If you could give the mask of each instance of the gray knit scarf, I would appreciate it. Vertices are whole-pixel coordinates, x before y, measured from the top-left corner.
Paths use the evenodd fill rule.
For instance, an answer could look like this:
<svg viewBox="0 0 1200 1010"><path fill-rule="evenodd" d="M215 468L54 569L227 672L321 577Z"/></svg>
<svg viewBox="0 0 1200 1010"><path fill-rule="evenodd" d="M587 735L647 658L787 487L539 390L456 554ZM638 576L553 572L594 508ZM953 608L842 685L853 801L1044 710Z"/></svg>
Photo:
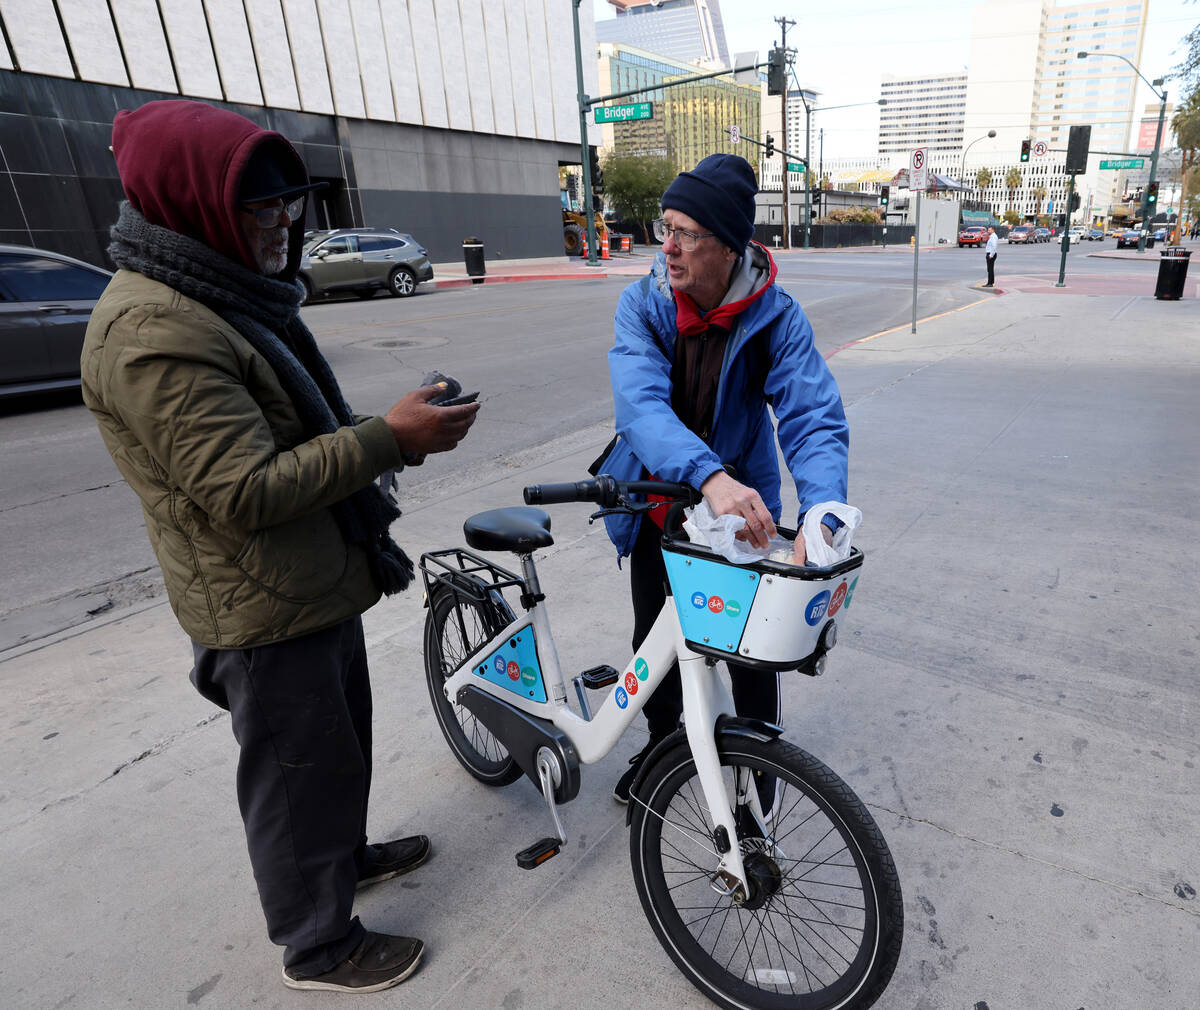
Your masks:
<svg viewBox="0 0 1200 1010"><path fill-rule="evenodd" d="M250 270L200 242L149 222L127 201L121 204L119 219L112 228L108 254L118 266L157 280L211 308L236 329L270 365L296 409L308 438L312 438L356 423L334 376L298 312L303 293L298 283L272 279ZM373 483L330 507L347 541L364 547L376 585L388 596L405 589L413 577L413 564L388 534L389 525L400 515L400 509Z"/></svg>

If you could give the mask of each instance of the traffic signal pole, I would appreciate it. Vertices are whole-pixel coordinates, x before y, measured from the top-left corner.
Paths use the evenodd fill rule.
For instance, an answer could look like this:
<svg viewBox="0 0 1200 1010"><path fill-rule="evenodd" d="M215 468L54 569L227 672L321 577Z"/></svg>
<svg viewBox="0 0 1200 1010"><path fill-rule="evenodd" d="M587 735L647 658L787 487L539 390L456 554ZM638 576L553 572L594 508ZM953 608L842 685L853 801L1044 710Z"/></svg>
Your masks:
<svg viewBox="0 0 1200 1010"><path fill-rule="evenodd" d="M1143 193L1142 210L1142 227L1139 234L1138 250L1139 254L1145 251L1146 238L1150 223L1149 217L1150 201L1150 189L1155 180L1163 130L1167 97L1167 92L1164 87L1161 97L1160 108L1155 145L1151 158L1151 164L1147 187ZM1182 206L1176 220L1182 224Z"/></svg>
<svg viewBox="0 0 1200 1010"><path fill-rule="evenodd" d="M1069 178L1069 185L1066 208L1066 227L1061 242L1061 252L1059 276L1055 287L1065 287L1065 273L1067 257L1070 245L1071 214L1073 213L1072 207L1074 199L1076 175L1072 174Z"/></svg>

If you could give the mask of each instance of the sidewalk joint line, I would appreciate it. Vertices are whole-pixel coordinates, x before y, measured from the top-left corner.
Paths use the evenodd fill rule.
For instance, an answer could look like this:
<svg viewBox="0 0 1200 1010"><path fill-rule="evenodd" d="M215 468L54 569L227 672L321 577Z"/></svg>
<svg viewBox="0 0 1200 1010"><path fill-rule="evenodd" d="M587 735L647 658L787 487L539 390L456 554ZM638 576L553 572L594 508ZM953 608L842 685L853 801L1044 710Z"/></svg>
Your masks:
<svg viewBox="0 0 1200 1010"><path fill-rule="evenodd" d="M852 341L833 349L823 356L827 360L841 351L898 331L910 326L910 323L904 323L886 330ZM917 325L929 322L950 314L956 313L985 302L995 301L992 296L987 296L976 301L918 320Z"/></svg>

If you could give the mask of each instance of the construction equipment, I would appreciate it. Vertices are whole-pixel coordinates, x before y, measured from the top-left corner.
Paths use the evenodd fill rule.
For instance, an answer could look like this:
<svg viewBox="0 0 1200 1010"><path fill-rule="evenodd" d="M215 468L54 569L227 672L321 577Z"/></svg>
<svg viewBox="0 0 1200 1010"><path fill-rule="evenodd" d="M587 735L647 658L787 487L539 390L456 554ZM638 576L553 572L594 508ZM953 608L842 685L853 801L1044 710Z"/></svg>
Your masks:
<svg viewBox="0 0 1200 1010"><path fill-rule="evenodd" d="M568 256L582 255L586 233L586 217L582 212L568 209L564 207L562 211L564 249ZM598 244L603 245L605 239L608 235L608 228L601 213L597 211L594 215L594 225Z"/></svg>

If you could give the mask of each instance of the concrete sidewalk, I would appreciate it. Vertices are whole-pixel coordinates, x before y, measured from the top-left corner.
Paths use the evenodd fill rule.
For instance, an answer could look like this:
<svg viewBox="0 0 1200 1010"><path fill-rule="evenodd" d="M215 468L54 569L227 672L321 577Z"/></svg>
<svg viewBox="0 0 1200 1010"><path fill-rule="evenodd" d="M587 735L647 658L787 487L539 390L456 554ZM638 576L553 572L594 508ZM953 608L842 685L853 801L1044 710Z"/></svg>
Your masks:
<svg viewBox="0 0 1200 1010"><path fill-rule="evenodd" d="M831 357L853 429L851 499L866 515L857 541L868 554L854 619L823 678L784 677L786 736L835 768L868 803L893 849L906 895L906 946L881 1010L1196 1010L1200 901L1198 697L1200 430L1200 315L1195 304L1066 294L1054 301L1016 293L846 346ZM285 990L255 896L234 796L236 752L227 717L197 697L187 680L191 650L164 604L110 616L0 662L6 700L0 799L0 887L7 913L0 922L0 1003L7 1007L335 1007L344 999ZM645 735L640 727L599 765L585 767L582 795L562 810L570 841L559 856L532 873L516 869L514 852L550 830L540 799L526 782L490 791L459 768L436 727L422 673L420 592L413 591L375 607L365 619L375 685L375 774L370 828L376 838L425 830L434 837L434 860L414 874L362 892L356 909L370 927L424 937L430 952L419 973L398 989L361 998L363 1006L458 1010L702 1008L711 1005L684 981L652 936L631 885L624 814L608 792ZM628 658L627 585L602 531L582 505L553 507L556 544L537 558L565 669ZM476 510L519 503L524 484L578 478L611 433L603 424L439 484L408 500L393 532L411 553L461 543L461 519Z"/></svg>

